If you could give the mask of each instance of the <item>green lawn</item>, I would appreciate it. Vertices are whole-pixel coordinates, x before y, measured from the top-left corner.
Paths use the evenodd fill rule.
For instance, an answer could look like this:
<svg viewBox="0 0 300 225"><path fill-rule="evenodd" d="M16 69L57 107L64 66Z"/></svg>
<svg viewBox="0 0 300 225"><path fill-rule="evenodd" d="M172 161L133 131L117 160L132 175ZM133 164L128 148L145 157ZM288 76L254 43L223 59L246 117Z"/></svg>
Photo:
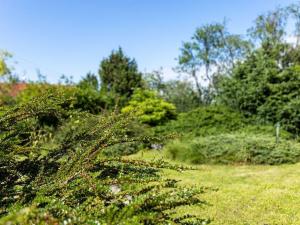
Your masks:
<svg viewBox="0 0 300 225"><path fill-rule="evenodd" d="M185 171L181 173L175 171L165 170L163 176L181 180L181 184L187 186L195 185L199 186L212 187L218 191L209 190L201 197L209 204L204 206L191 208L187 207L181 208L182 212L197 214L204 218L209 218L213 219L212 224L228 225L241 224L247 224L251 225L256 224L266 225L275 224L281 225L292 224L300 224L300 162L299 164L276 166L247 166L209 165L197 166L198 170ZM149 160L156 158L165 158L163 153L155 151L149 151L139 153L129 157L136 158L141 158Z"/></svg>

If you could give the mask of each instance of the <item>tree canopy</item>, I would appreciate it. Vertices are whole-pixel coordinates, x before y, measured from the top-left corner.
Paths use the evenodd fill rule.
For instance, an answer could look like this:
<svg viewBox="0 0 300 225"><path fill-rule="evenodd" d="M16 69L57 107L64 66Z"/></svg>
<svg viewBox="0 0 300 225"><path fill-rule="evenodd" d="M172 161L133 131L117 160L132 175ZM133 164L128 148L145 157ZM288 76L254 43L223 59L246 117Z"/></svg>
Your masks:
<svg viewBox="0 0 300 225"><path fill-rule="evenodd" d="M101 91L108 94L114 96L112 97L122 105L127 101L133 93L135 88L138 88L142 86L142 74L138 71L138 67L135 59L132 59L124 54L123 50L120 47L117 51L113 51L109 57L102 60L100 64L99 73L101 85Z"/></svg>

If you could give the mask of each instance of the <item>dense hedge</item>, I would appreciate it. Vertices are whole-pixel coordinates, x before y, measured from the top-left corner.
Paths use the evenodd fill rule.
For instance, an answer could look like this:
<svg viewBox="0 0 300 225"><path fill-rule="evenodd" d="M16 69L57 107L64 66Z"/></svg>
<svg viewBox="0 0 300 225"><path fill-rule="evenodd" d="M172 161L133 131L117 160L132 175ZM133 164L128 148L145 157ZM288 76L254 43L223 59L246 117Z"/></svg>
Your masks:
<svg viewBox="0 0 300 225"><path fill-rule="evenodd" d="M172 159L176 159L194 164L270 164L270 165L286 163L297 163L300 159L300 144L296 141L284 139L276 145L275 136L268 134L249 132L238 132L234 133L222 134L180 141L178 140L170 143L165 147L168 154Z"/></svg>
<svg viewBox="0 0 300 225"><path fill-rule="evenodd" d="M246 121L241 114L227 107L223 106L203 106L189 112L179 114L177 120L173 120L169 122L162 126L156 128L155 132L159 134L163 134L171 132L175 132L179 134L185 135L200 136L204 136L232 131L239 129L245 125Z"/></svg>

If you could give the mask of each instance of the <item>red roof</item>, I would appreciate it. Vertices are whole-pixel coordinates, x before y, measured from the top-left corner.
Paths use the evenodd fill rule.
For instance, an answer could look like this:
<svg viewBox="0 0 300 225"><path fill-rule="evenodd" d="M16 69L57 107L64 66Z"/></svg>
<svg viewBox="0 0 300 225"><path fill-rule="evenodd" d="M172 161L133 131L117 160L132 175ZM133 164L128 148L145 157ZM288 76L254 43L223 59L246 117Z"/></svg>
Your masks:
<svg viewBox="0 0 300 225"><path fill-rule="evenodd" d="M18 95L17 94L27 88L27 84L25 83L17 83L13 85L11 89L10 96L14 97Z"/></svg>
<svg viewBox="0 0 300 225"><path fill-rule="evenodd" d="M0 91L1 93L1 89L6 89L5 91L7 94L8 95L12 97L16 97L20 92L27 88L27 84L23 82L23 83L7 84L4 83L0 84Z"/></svg>

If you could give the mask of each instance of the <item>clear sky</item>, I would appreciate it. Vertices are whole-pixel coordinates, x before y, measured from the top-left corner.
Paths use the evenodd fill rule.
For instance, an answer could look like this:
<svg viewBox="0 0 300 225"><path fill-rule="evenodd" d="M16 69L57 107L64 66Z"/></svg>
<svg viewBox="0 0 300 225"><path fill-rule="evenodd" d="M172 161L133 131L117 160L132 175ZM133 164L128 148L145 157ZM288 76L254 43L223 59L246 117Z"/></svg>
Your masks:
<svg viewBox="0 0 300 225"><path fill-rule="evenodd" d="M36 68L42 72L50 82L57 82L62 73L68 76L73 75L75 82L90 71L96 73L101 60L110 54L111 50L121 46L127 55L136 59L140 70L149 72L163 66L167 78L174 78L175 74L171 72L171 68L176 66L176 61L182 42L189 40L196 27L209 22L221 22L225 17L228 21L229 30L233 33L244 34L258 14L275 8L279 6L284 6L296 1L288 0L25 0L0 0L0 49L6 49L14 54L14 59L19 62L15 66L17 72L28 79L36 79Z"/></svg>

